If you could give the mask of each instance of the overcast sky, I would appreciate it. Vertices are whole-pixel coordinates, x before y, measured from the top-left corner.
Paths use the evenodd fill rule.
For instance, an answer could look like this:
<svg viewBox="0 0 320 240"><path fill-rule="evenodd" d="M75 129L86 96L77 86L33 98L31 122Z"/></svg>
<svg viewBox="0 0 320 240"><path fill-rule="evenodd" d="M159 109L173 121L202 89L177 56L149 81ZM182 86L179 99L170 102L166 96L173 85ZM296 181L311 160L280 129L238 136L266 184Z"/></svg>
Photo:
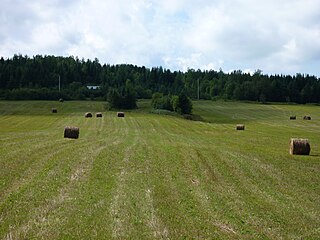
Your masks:
<svg viewBox="0 0 320 240"><path fill-rule="evenodd" d="M17 54L32 56L37 54L67 56L71 55L86 59L98 58L100 62L113 64L128 63L146 67L161 66L168 69L185 71L189 68L222 70L226 72L236 69L253 72L257 68L268 74L282 74L308 73L320 76L320 0L112 0L0 0L0 55L7 58Z"/></svg>

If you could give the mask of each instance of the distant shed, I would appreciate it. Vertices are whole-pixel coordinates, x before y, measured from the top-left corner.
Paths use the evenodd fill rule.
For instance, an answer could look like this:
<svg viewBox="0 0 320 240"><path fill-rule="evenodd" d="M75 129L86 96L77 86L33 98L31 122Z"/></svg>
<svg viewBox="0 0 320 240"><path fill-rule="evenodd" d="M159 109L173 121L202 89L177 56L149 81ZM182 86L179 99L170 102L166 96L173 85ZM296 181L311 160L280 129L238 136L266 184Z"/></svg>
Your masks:
<svg viewBox="0 0 320 240"><path fill-rule="evenodd" d="M100 86L96 85L87 85L87 87L86 85L87 89L92 90L97 90L101 88Z"/></svg>

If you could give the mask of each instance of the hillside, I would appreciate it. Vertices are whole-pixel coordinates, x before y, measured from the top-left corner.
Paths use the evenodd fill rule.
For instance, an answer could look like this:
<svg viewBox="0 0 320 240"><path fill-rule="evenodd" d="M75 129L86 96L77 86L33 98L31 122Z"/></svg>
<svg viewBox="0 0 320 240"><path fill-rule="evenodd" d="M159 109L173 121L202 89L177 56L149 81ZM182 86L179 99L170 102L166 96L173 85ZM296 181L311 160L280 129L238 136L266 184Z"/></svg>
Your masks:
<svg viewBox="0 0 320 240"><path fill-rule="evenodd" d="M203 121L191 121L175 116L152 114L149 101L138 101L139 109L125 113L125 118L116 118L116 112L104 110L103 102L78 101L61 103L49 101L0 101L0 238L9 239L156 239L197 239L317 239L320 234L320 115L319 106L307 105L255 104L251 103L199 101L194 103L194 113L202 117ZM289 141L291 137L309 138L311 146L311 156L289 156ZM68 125L79 126L80 138L76 140L63 139L63 128ZM103 112L103 118L84 118L84 112ZM246 125L245 131L236 131L234 126L240 122ZM303 115L311 115L311 122L302 120ZM56 107L59 113L51 114L51 107ZM298 120L290 121L289 115L296 115Z"/></svg>

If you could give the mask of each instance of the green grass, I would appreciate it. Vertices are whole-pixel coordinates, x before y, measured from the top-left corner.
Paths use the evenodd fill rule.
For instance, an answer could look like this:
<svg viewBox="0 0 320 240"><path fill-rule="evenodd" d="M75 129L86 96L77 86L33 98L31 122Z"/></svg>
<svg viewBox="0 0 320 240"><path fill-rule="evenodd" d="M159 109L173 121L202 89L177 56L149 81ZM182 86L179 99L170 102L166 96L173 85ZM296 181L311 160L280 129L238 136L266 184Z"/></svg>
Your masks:
<svg viewBox="0 0 320 240"><path fill-rule="evenodd" d="M66 102L28 101L14 102L0 101L0 239L200 239L320 239L320 107L308 105L264 105L251 103L198 101L194 103L194 113L202 117L203 121L188 121L176 116L152 114L148 101L139 101L139 109L126 112L125 118L117 118L115 112L105 111L102 102ZM311 156L289 156L289 141L291 137L309 138L311 146ZM63 139L63 130L68 124L80 127L80 139ZM88 111L103 112L103 118L86 119L83 114ZM235 131L235 125L239 123L245 123L246 131ZM311 115L312 121L302 121L303 115ZM297 120L290 122L289 115L297 115ZM59 110L57 114L50 113L53 106Z"/></svg>

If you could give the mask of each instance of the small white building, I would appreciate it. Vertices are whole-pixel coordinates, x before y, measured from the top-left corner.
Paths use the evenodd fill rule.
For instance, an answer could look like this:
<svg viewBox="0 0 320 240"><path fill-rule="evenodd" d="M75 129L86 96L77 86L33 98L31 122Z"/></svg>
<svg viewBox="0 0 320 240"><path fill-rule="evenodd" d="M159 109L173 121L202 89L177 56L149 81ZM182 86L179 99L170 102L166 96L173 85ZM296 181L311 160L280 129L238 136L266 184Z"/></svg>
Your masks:
<svg viewBox="0 0 320 240"><path fill-rule="evenodd" d="M90 90L95 90L100 89L100 86L89 85L86 87Z"/></svg>

